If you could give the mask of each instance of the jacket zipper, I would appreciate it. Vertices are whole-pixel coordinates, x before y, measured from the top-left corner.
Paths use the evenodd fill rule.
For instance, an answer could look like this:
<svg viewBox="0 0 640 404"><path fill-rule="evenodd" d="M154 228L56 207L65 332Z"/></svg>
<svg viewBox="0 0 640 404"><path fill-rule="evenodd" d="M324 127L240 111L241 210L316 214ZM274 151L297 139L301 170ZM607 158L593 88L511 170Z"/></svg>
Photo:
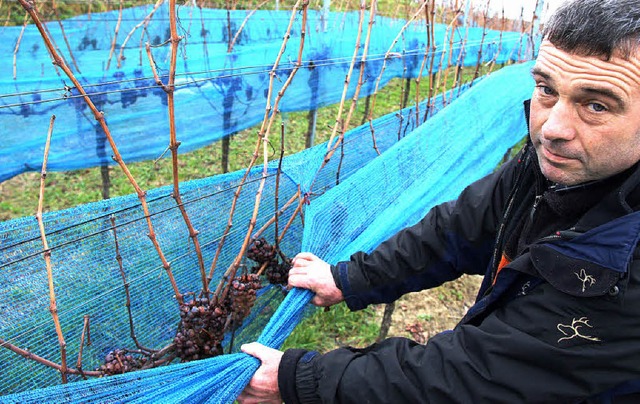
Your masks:
<svg viewBox="0 0 640 404"><path fill-rule="evenodd" d="M507 205L500 225L496 237L496 243L494 247L492 263L491 280L495 277L499 263L498 257L501 253L502 246L503 242L504 232L506 228L507 222L513 208L515 202L516 196L519 192L522 184L524 173L530 163L530 146L527 144L522 154L521 161L522 166L519 167L519 171L516 178L514 187L509 196Z"/></svg>
<svg viewBox="0 0 640 404"><path fill-rule="evenodd" d="M532 221L534 217L536 211L542 198L542 195L536 195L534 201L533 206L530 213L530 221Z"/></svg>

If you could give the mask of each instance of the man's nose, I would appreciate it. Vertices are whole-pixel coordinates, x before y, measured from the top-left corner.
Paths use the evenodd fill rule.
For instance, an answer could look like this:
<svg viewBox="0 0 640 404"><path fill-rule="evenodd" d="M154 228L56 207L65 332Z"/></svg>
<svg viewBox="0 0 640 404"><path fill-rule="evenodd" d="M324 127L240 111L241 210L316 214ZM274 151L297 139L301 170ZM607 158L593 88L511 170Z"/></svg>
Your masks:
<svg viewBox="0 0 640 404"><path fill-rule="evenodd" d="M544 138L548 140L570 140L574 138L576 133L575 129L575 125L577 117L573 108L565 102L558 100L549 111L547 118L541 129L541 133Z"/></svg>

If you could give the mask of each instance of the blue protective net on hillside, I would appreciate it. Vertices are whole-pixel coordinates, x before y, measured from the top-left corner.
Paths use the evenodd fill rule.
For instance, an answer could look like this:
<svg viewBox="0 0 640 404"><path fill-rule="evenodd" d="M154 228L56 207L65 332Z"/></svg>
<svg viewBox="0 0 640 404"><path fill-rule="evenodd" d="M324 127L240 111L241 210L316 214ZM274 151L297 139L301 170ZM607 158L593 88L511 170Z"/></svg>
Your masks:
<svg viewBox="0 0 640 404"><path fill-rule="evenodd" d="M506 67L456 94L458 98L417 128L411 118L413 107L381 118L373 123L380 155L374 152L368 124L346 133L343 159L335 157L321 169L327 145L320 145L269 164L256 229L268 222L274 215L277 189L280 231L292 221L279 247L289 257L300 251L312 251L332 264L359 250L369 251L401 228L414 223L436 204L455 198L466 185L492 171L508 149L527 133L521 103L532 93L531 63ZM143 213L135 194L45 214L44 221L50 248L58 311L67 349L68 364L74 369L82 348L82 369L88 372L101 366L109 352L120 348L134 348L134 336L142 346L158 350L174 341L180 316L173 289L148 236ZM36 221L29 217L0 223L0 326L1 402L198 402L230 403L236 398L257 368L259 361L239 352L206 359L82 381L81 374L68 375L71 383L62 385L59 371L27 359L10 349L6 343L59 364L62 357L49 308L49 298L42 243ZM304 315L311 294L295 289L285 296L280 286L264 284L250 314L234 332L227 333L223 342L224 352L236 352L241 343L257 340L277 349ZM198 233L206 264L210 265L226 226L233 197L244 171L182 183L183 201ZM198 292L201 287L197 258L192 242L168 187L148 191L151 220L181 292ZM211 285L216 285L237 253L247 230L262 175L262 168L254 168L243 186L233 218L234 226L226 239ZM267 240L275 239L273 224L263 233ZM92 343L80 345L81 338L90 336ZM303 216L294 214L297 206L303 207ZM127 301L134 321L128 321ZM84 331L87 317L91 333ZM295 202L285 208L287 199Z"/></svg>
<svg viewBox="0 0 640 404"><path fill-rule="evenodd" d="M271 71L281 46L291 14L287 11L232 11L183 6L178 8L180 43L175 81L176 126L181 153L197 149L262 121ZM48 23L47 28L60 52L99 110L103 111L108 125L125 162L159 158L168 146L168 119L166 94L155 82L144 44L150 42L155 65L164 83L168 80L170 47L165 42L169 37L168 4L162 4L157 10L150 5L115 11L80 16L57 22ZM0 53L7 56L0 60L0 126L6 128L0 153L0 182L27 171L38 171L42 165L43 141L52 113L57 116L48 165L49 171L60 171L112 164L112 154L102 130L76 89L62 71L52 66L50 56L35 26L30 24L24 27L0 27ZM279 107L282 112L312 110L340 101L356 42L359 16L357 12L333 13L309 11L301 68L296 75ZM452 33L442 24L434 28L435 49L429 53L422 76L441 71L449 65L475 66L479 63L504 63L531 58L529 37L516 32L501 32L480 27L459 28ZM393 41L406 20L376 17L369 48L360 97L372 94L378 81L380 89L394 77L418 78L425 52L428 47L428 32L424 22L412 23L393 47ZM275 72L277 78L272 92L274 99L294 67L300 45L301 17L297 14L285 52ZM363 51L368 18L365 13L361 43L347 97L353 97L357 84L357 75ZM230 52L229 44L238 33ZM142 24L150 14L149 24Z"/></svg>

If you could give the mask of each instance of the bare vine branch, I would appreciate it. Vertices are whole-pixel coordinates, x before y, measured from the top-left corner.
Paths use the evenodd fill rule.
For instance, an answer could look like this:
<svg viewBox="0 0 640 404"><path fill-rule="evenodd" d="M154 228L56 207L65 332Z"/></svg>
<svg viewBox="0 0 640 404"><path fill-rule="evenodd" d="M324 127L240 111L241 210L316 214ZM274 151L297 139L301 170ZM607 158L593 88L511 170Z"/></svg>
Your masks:
<svg viewBox="0 0 640 404"><path fill-rule="evenodd" d="M279 213L279 194L280 178L282 170L282 163L284 155L285 135L285 125L283 121L281 124L280 154L277 171L275 183L274 208L275 226L274 230L276 243L275 241L276 252L280 250L279 245L278 237Z"/></svg>
<svg viewBox="0 0 640 404"><path fill-rule="evenodd" d="M50 361L35 354L27 350L20 348L15 345L8 342L0 338L0 347L4 347L25 358L39 363L45 366L52 368L61 372L62 374L62 366L54 362ZM81 375L83 374L87 376L98 377L104 375L99 371L84 371L80 372L79 370L71 368L66 368L64 372L66 374Z"/></svg>
<svg viewBox="0 0 640 404"><path fill-rule="evenodd" d="M275 223L277 215L281 215L289 206L299 198L300 192L299 189L285 204L284 206L274 213L274 216L270 219L258 230L252 235L252 240L255 240L262 235L263 232L270 226Z"/></svg>
<svg viewBox="0 0 640 404"><path fill-rule="evenodd" d="M203 256L198 237L199 232L194 227L189 217L181 197L180 190L178 155L178 148L180 144L177 139L175 120L175 81L178 47L178 45L182 38L178 35L177 29L176 0L169 0L171 47L171 55L168 85L163 85L154 69L154 74L156 81L160 83L167 96L168 111L169 117L170 147L172 159L172 167L173 189L172 196L176 203L181 213L183 219L188 229L190 237L195 246L199 269L201 275L202 289L204 293L209 293L208 282L206 275ZM151 55L149 48L147 43L147 49L148 55ZM155 66L152 60L150 65Z"/></svg>
<svg viewBox="0 0 640 404"><path fill-rule="evenodd" d="M386 68L387 61L392 57L396 57L397 55L391 52L401 36L407 28L418 16L427 5L429 0L424 0L419 8L400 30L394 39L391 45L385 53L382 67L376 81L374 92L372 95L372 99L368 119L374 147L378 153L375 140L375 131L373 125L373 114L375 110L375 104L378 92L380 82Z"/></svg>
<svg viewBox="0 0 640 404"><path fill-rule="evenodd" d="M44 153L41 175L39 199L36 217L39 228L43 246L43 254L46 266L49 292L49 301L50 299L49 310L53 319L61 354L61 364L60 369L63 384L67 382L66 344L63 334L58 315L53 279L53 272L51 262L51 251L48 245L42 216L44 197L44 193L46 173L46 169L50 144L55 119L55 115L52 115L47 136Z"/></svg>
<svg viewBox="0 0 640 404"><path fill-rule="evenodd" d="M456 0L454 6L455 13L451 21L446 30L449 34L449 43L448 52L446 52L447 58L447 62L445 67L440 66L440 71L443 76L440 82L443 105L447 105L446 93L446 89L448 81L448 78L451 66L451 62L453 54L455 34L457 30L458 26L458 17L461 11L458 4L458 0ZM460 51L460 57L462 57L464 53L464 43L463 47ZM445 54L443 51L443 57Z"/></svg>
<svg viewBox="0 0 640 404"><path fill-rule="evenodd" d="M429 55L431 55L431 62L429 76L431 79L433 64L433 60L435 56L436 47L432 37L432 27L435 23L430 19L429 6L427 5L424 10L425 14L425 21L427 32L427 41L418 76L415 80L416 84L415 105L416 125L418 125L420 121L420 86L424 71ZM427 3L429 0L425 0Z"/></svg>
<svg viewBox="0 0 640 404"><path fill-rule="evenodd" d="M371 32L374 24L376 14L377 0L372 0L371 3L369 13L369 19L366 38L362 55L360 62L358 82L352 98L349 112L343 126L343 133L349 129L350 122L358 101L361 88L364 83L364 76L371 36Z"/></svg>
<svg viewBox="0 0 640 404"><path fill-rule="evenodd" d="M503 33L506 28L506 22L504 6L503 4L501 11L501 27L499 36L498 47L495 57L493 58L489 64L488 71L489 75L492 72L495 65L497 59L500 55L502 48L502 43Z"/></svg>
<svg viewBox="0 0 640 404"><path fill-rule="evenodd" d="M13 54L13 79L16 80L17 78L17 54L23 36L28 23L29 18L29 14L25 12L24 23L23 21L23 26L16 42L16 43Z"/></svg>
<svg viewBox="0 0 640 404"><path fill-rule="evenodd" d="M278 106L286 90L302 65L302 54L305 42L308 0L298 0L291 13L291 17L281 49L279 54L270 73L270 84L267 99L267 106L261 127L258 134L259 140L262 144L263 166L262 177L255 198L254 207L245 238L239 252L234 260L225 273L226 279L232 279L235 275L251 239L251 234L255 226L260 204L262 194L267 176L269 150L269 135L270 129L279 111ZM273 85L276 75L276 70L290 36L290 32L300 3L302 10L301 38L296 62L288 77L277 94L274 104L272 114L271 111L270 99L273 91ZM226 298L230 285L228 282L226 287L222 293L221 300ZM256 148L249 170L258 157L258 152L259 148ZM216 291L215 296L219 297L220 285Z"/></svg>
<svg viewBox="0 0 640 404"><path fill-rule="evenodd" d="M76 366L77 369L80 373L82 377L86 380L87 378L82 368L82 358L83 350L85 343L85 335L87 335L89 331L89 322L90 317L88 315L84 315L84 321L83 328L80 341L79 348L78 358Z"/></svg>
<svg viewBox="0 0 640 404"><path fill-rule="evenodd" d="M340 133L340 138L333 144L334 140L339 128L343 128L342 121L342 115L343 111L349 84L350 84L352 72L356 62L360 47L360 42L364 17L364 11L366 7L366 0L361 0L360 9L358 31L354 48L354 51L344 83L342 97L338 108L338 112L333 127L332 132L327 143L327 151L323 163L318 171L320 171L329 161L343 138L343 133Z"/></svg>
<svg viewBox="0 0 640 404"><path fill-rule="evenodd" d="M124 55L124 50L128 42L134 33L137 29L143 26L146 28L150 22L154 14L160 6L165 0L157 0L152 10L142 21L132 28L132 29L125 38L122 44L121 43L119 54L117 60L117 67L120 68L122 64L122 61L126 59ZM142 61L139 62L142 64Z"/></svg>
<svg viewBox="0 0 640 404"><path fill-rule="evenodd" d="M281 242L283 238L292 224L297 215L300 214L302 220L302 213L301 215L303 205L304 203L304 199L300 198L299 201L298 205L285 226L282 231L278 238L278 242Z"/></svg>
<svg viewBox="0 0 640 404"><path fill-rule="evenodd" d="M136 336L135 331L133 317L131 307L131 300L129 288L130 285L128 281L124 270L122 257L120 253L118 237L117 236L115 215L110 217L114 239L114 243L116 255L115 257L117 262L124 287L126 300L125 306L126 306L128 314L130 331L130 335L136 346L141 350L147 352L155 352L155 350L144 347L140 344Z"/></svg>
<svg viewBox="0 0 640 404"><path fill-rule="evenodd" d="M120 0L118 19L115 27L114 34L107 61L105 69L105 71L108 71L110 66L111 61L115 50L118 35L122 19L123 7L123 0Z"/></svg>
<svg viewBox="0 0 640 404"><path fill-rule="evenodd" d="M479 77L480 67L482 63L482 54L483 50L484 42L487 32L487 22L489 10L490 2L492 0L487 0L485 9L483 13L483 28L482 35L478 51L478 56L475 70L473 80L477 79Z"/></svg>
<svg viewBox="0 0 640 404"><path fill-rule="evenodd" d="M282 45L270 72L270 80L267 95L265 113L258 136L255 150L243 177L241 179L234 194L227 224L219 243L208 275L208 281L211 281L221 252L228 234L233 224L233 217L235 213L235 208L242 189L253 167L259 156L260 147L262 144L265 150L268 146L268 137L265 143L265 135L270 124L270 115L272 110L271 101L273 90L273 86L281 58L284 53L298 8L303 0L297 0L292 10L290 20L284 36ZM235 271L239 264L239 259L246 248L247 241L246 239L238 256L225 275L229 275L232 271L235 276ZM220 296L222 285L222 281L214 293L216 297ZM280 92L282 94L290 80L285 84ZM297 71L299 65L293 70ZM301 46L305 43L301 40ZM306 11L304 14L306 20ZM292 74L289 78L292 79Z"/></svg>
<svg viewBox="0 0 640 404"><path fill-rule="evenodd" d="M246 25L246 24L253 14L265 4L271 0L264 0L260 3L246 16L241 25L238 29L233 38L229 43L228 46L227 53L231 53L232 50L240 34L243 30Z"/></svg>
<svg viewBox="0 0 640 404"><path fill-rule="evenodd" d="M127 166L124 162L107 125L103 113L99 111L80 83L56 50L39 16L32 3L27 0L18 0L21 5L30 15L35 24L38 29L53 60L53 64L61 68L72 82L74 86L88 106L101 127L113 151L113 158L121 168L129 181L135 190L142 206L149 231L148 235L158 254L168 275L178 302L182 303L182 296L178 288L172 273L169 262L167 261L157 240L151 218L146 198L146 194L138 185Z"/></svg>
<svg viewBox="0 0 640 404"><path fill-rule="evenodd" d="M437 49L437 46L435 42L435 0L432 0L431 5L431 28L429 33L429 37L431 42L431 48L433 52L433 56L431 58L429 70L429 90L426 109L423 120L421 121L425 122L429 116L430 113L433 106L433 102L434 90L435 86L433 69L435 61L435 53ZM417 120L416 124L419 124L419 116L417 116Z"/></svg>
<svg viewBox="0 0 640 404"><path fill-rule="evenodd" d="M56 6L55 0L52 0L52 7L54 12L62 34L64 40L70 55L72 62L75 67L77 72L80 73L80 70L75 58L73 54L72 48L69 42L67 37Z"/></svg>

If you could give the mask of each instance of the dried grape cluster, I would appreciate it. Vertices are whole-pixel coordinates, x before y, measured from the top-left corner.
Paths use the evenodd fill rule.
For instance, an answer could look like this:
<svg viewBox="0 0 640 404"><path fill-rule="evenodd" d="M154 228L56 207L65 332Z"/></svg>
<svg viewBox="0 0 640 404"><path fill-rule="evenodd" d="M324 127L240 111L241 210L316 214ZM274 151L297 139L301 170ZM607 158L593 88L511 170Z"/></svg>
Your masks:
<svg viewBox="0 0 640 404"><path fill-rule="evenodd" d="M259 278L256 274L244 274L233 279L230 283L229 296L221 303L215 303L215 299L195 298L180 305L180 314L181 320L179 329L174 339L176 355L184 362L216 356L222 354L222 342L225 332L236 329L241 325L244 319L250 312L256 300L257 290L263 287Z"/></svg>
<svg viewBox="0 0 640 404"><path fill-rule="evenodd" d="M139 358L134 357L127 349L116 349L109 352L105 357L105 362L98 370L102 371L106 375L115 375L141 369L146 362L147 358L143 357Z"/></svg>
<svg viewBox="0 0 640 404"><path fill-rule="evenodd" d="M292 259L286 258L280 263L273 265L269 265L265 271L265 275L270 284L275 284L286 285L288 282L288 273L292 266Z"/></svg>
<svg viewBox="0 0 640 404"><path fill-rule="evenodd" d="M234 329L238 328L249 314L256 300L257 294L257 290L261 288L262 284L257 274L245 274L234 279L231 283L230 295L231 299L232 325Z"/></svg>
<svg viewBox="0 0 640 404"><path fill-rule="evenodd" d="M181 320L179 329L174 339L175 349L176 355L184 361L188 361L211 357L222 354L222 348L221 343L224 337L224 332L228 322L229 313L228 304L218 304L210 299L204 298L195 298L180 305L180 314Z"/></svg>
<svg viewBox="0 0 640 404"><path fill-rule="evenodd" d="M257 263L257 266L253 267L253 273L260 271L264 266L264 272L269 283L274 284L286 285L288 282L288 273L292 266L291 259L285 257L281 254L278 254L277 248L269 243L263 238L257 238L251 245L247 251L247 257ZM279 258L283 259L280 262Z"/></svg>
<svg viewBox="0 0 640 404"><path fill-rule="evenodd" d="M184 362L212 357L223 354L222 342L226 333L238 329L249 314L256 302L258 290L262 288L262 273L271 284L287 285L288 273L292 265L292 260L283 255L276 246L271 245L263 237L253 241L247 250L247 257L258 264L249 271L244 267L241 274L229 280L225 277L226 288L221 297L211 295L196 297L196 293L187 293L185 301L179 305L180 321L173 343L173 353ZM105 375L112 375L140 369L144 367L154 367L155 363L149 362L149 357L136 358L125 349L117 349L107 354L104 364L99 369Z"/></svg>
<svg viewBox="0 0 640 404"><path fill-rule="evenodd" d="M276 259L276 248L267 242L265 238L258 238L250 245L247 251L247 258L251 259L261 265L266 262L269 262Z"/></svg>

